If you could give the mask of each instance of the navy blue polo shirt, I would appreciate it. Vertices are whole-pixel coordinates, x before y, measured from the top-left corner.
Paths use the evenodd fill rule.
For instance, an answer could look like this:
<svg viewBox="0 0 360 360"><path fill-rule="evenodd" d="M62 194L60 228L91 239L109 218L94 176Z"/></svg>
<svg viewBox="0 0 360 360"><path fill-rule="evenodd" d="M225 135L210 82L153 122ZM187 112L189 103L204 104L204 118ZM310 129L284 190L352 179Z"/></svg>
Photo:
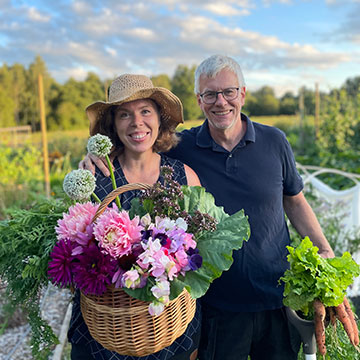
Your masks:
<svg viewBox="0 0 360 360"><path fill-rule="evenodd" d="M191 167L198 175L202 184L214 197L218 206L223 206L227 214L232 214L243 208L249 220L251 232L250 240L239 250L233 253L234 262L229 270L223 273L221 277L213 282L202 300L215 307L233 311L264 311L282 307L283 287L278 285L278 280L288 267L286 247L290 241L283 208L283 195L296 195L303 189L303 182L297 171L292 150L283 132L278 129L253 122L242 113L242 121L247 122L247 130L243 138L232 151L228 151L214 141L210 134L207 119L201 126L180 132L181 139L180 144L169 152L169 156L180 160Z"/></svg>

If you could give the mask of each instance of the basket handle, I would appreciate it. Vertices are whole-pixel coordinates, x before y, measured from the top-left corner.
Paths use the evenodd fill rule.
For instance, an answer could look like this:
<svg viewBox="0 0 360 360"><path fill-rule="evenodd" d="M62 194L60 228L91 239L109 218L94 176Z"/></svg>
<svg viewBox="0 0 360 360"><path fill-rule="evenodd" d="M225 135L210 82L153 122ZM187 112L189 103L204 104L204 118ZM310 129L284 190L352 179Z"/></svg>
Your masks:
<svg viewBox="0 0 360 360"><path fill-rule="evenodd" d="M103 200L93 218L92 222L95 222L98 217L102 214L110 203L119 195L127 191L136 190L148 190L152 188L152 185L147 184L143 183L130 183L132 184L127 184L119 187L110 192Z"/></svg>

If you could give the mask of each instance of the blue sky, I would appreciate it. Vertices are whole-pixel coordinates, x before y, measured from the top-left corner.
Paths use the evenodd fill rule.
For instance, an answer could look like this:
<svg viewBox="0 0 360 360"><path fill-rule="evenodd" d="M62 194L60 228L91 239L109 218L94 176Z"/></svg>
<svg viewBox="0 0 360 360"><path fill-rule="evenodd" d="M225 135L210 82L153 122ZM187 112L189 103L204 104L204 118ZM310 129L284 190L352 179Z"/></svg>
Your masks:
<svg viewBox="0 0 360 360"><path fill-rule="evenodd" d="M51 1L43 0L0 0L0 63L12 64L20 63L27 67L38 54L44 59L52 76L62 84L71 77L80 80L85 78L88 71L93 71L103 79L112 78L122 73L142 73L149 76L165 73L172 77L178 64L197 65L206 57L218 53L234 57L242 67L248 89L254 90L264 85L273 86L278 96L289 90L297 94L300 87L314 88L316 81L324 92L341 86L347 78L360 76L360 0L151 0L85 0L81 1L63 0Z"/></svg>

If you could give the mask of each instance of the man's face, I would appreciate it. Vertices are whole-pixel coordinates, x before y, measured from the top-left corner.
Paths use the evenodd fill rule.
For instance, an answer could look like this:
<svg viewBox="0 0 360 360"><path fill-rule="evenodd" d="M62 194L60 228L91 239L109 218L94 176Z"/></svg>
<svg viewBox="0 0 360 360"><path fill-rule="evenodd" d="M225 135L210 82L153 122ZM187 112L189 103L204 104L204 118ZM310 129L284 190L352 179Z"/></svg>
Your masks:
<svg viewBox="0 0 360 360"><path fill-rule="evenodd" d="M241 109L244 104L245 98L245 87L239 89L237 97L231 101L227 101L223 96L223 94L218 94L214 104L205 104L198 93L197 97L198 103L209 122L209 125L219 130L224 130L232 128L236 123L241 121ZM200 94L209 91L222 91L229 88L235 88L239 87L238 79L235 73L227 69L223 69L214 78L209 78L203 75L200 78L199 84Z"/></svg>

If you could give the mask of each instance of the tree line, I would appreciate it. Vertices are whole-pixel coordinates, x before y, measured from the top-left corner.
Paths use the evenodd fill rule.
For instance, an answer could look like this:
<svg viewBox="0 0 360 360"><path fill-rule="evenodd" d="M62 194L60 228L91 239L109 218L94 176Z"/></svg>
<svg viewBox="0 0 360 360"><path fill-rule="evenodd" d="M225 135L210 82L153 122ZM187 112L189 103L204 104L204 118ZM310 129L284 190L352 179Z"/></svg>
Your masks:
<svg viewBox="0 0 360 360"><path fill-rule="evenodd" d="M42 74L44 81L45 102L47 125L50 130L64 130L88 127L88 122L84 109L91 103L98 100L106 100L106 90L112 79L102 81L95 73L89 72L85 80L79 81L71 78L61 85L51 77L41 56L37 56L27 69L21 64L15 64L11 66L4 64L0 67L0 128L25 125L30 125L33 131L39 130L40 124L37 83L38 73ZM250 116L275 115L293 115L299 113L299 100L303 102L304 115L314 115L315 109L315 95L313 90L302 87L297 95L287 91L282 97L276 97L274 90L269 86L264 86L253 92L247 91L245 104L243 111ZM153 85L167 88L175 93L183 103L185 120L199 119L203 117L201 111L197 105L193 90L194 74L196 66L179 65L172 77L162 74L152 77ZM349 105L333 105L331 99L337 98L341 104L348 101L343 99L350 99L354 109L358 109L360 76L347 80L342 87L327 94L320 93L322 108L326 112L332 107L333 111L344 112ZM352 129L352 125L345 124ZM354 115L357 110L353 110Z"/></svg>

